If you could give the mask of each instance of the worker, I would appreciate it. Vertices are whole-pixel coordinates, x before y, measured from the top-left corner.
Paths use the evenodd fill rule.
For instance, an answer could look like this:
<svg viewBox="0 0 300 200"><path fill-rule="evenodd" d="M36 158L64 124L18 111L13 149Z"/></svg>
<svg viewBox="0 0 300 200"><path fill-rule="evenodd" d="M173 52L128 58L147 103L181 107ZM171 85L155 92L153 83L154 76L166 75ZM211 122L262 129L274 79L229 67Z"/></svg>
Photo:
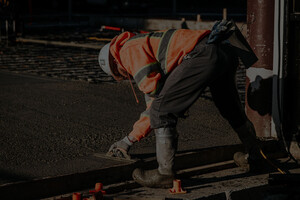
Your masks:
<svg viewBox="0 0 300 200"><path fill-rule="evenodd" d="M176 128L178 118L182 116L199 97L206 87L210 88L213 99L222 116L228 120L246 148L246 153L235 154L235 160L238 165L251 171L252 163L256 160L259 147L253 125L248 119L241 104L235 81L235 75L239 62L239 56L247 68L257 61L257 58L233 21L222 20L216 23L211 30L201 30L173 29L142 34L136 34L129 32L123 32L102 48L99 54L99 63L104 72L114 77L117 81L134 79L139 89L145 94L146 110L140 116L139 120L134 124L132 132L124 138L114 143L108 151L107 155L130 159L128 152L133 144L145 137L154 129L156 140L156 153L158 165L158 169L152 170L135 169L132 176L136 182L144 186L158 188L166 188L171 187L175 175L174 168L174 158L177 147L178 135Z"/></svg>

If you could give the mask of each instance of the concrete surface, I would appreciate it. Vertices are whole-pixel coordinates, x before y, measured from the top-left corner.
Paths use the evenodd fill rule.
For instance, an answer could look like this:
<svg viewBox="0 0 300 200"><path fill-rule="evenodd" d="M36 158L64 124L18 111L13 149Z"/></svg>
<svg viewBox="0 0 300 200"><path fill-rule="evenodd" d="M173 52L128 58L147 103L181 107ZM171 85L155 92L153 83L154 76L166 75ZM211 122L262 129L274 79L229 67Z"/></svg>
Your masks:
<svg viewBox="0 0 300 200"><path fill-rule="evenodd" d="M182 188L188 193L184 194L171 194L168 189L154 189L143 187L132 181L128 181L115 184L104 184L103 189L107 193L104 197L104 200L174 200L251 200L294 200L299 199L300 195L298 178L300 170L299 165L297 165L292 161L287 162L286 157L272 162L274 163L283 170L288 171L292 174L286 174L289 176L278 176L285 182L275 181L275 175L282 175L272 167L268 170L261 171L260 173L247 173L241 169L236 167L231 159L229 161L180 170L177 172L182 184ZM51 197L44 200L64 200L72 198L72 193ZM75 192L80 192L83 197L89 197L92 195L88 192L94 189L91 186L90 190L84 190L72 191Z"/></svg>
<svg viewBox="0 0 300 200"><path fill-rule="evenodd" d="M300 197L299 186L291 186L281 185L272 187L268 183L269 173L256 174L246 173L239 168L234 168L230 169L222 170L215 172L194 176L188 179L182 179L182 188L188 192L185 194L172 194L166 189L153 189L142 187L131 189L116 194L106 195L107 199L122 200L138 200L136 199L145 200L164 200L168 199L177 200L254 200L252 199L261 200L295 200ZM299 168L291 170L291 172L296 173L300 172ZM290 191L289 189L295 189Z"/></svg>
<svg viewBox="0 0 300 200"><path fill-rule="evenodd" d="M112 143L122 138L130 132L134 123L145 108L144 98L142 93L135 88L141 103L137 105L128 82L116 83L99 68L97 58L99 51L94 49L75 48L33 44L19 43L15 45L8 44L4 41L0 45L0 152L0 184L9 183L45 177L81 172L86 170L113 166L118 163L98 161L89 158L95 152L105 153ZM179 140L179 151L187 151L200 149L208 147L235 144L241 143L228 123L220 116L211 99L208 91L190 109L190 117L179 121L178 128L180 133ZM106 37L111 38L116 33L106 32L100 33L93 30L54 30L36 33L28 31L26 37L30 38L57 41L76 42L82 44L97 43L86 38L91 37ZM132 147L131 152L135 157L150 157L155 155L154 133ZM244 76L244 68L238 74L238 87L243 100Z"/></svg>
<svg viewBox="0 0 300 200"><path fill-rule="evenodd" d="M113 184L119 186L117 187L123 191L128 188L127 182L131 182L136 185L132 180L132 176L131 175L134 169L141 167L142 168L152 169L157 168L156 158L154 157L136 161L119 161L112 160L103 154L99 153L84 158L80 158L64 163L66 165L52 166L59 169L61 174L54 176L38 178L32 180L22 181L0 185L0 194L7 199L36 199L54 196L85 189L93 187L95 183L100 182L107 186ZM242 145L231 145L222 147L210 148L197 151L177 154L175 160L175 167L181 177L189 177L196 174L210 172L237 166L231 161L233 153L242 149ZM117 193L115 186L110 189L109 193ZM82 168L82 163L86 163L85 168ZM222 162L220 163L214 164L217 162Z"/></svg>
<svg viewBox="0 0 300 200"><path fill-rule="evenodd" d="M115 196L114 198L122 200L127 198L132 199L140 197L151 199L166 199L166 198L187 200L200 199L204 197L209 197L214 196L214 199L226 199L226 195L225 192L229 193L230 192L236 191L247 188L251 188L259 186L268 184L268 174L255 175L251 175L247 174L238 168L234 168L211 173L204 174L187 179L182 179L182 187L188 192L185 194L170 194L168 190L164 189L154 189L144 188L144 187L122 192L116 195L110 195Z"/></svg>
<svg viewBox="0 0 300 200"><path fill-rule="evenodd" d="M14 46L8 46L1 44L0 59L0 184L14 183L53 176L58 176L75 173L83 173L92 170L112 168L124 163L92 156L96 153L105 153L112 143L122 138L130 132L133 124L145 107L145 103L136 104L128 82L117 83L107 76L99 69L97 61L98 50L84 49L27 44L18 44ZM178 125L179 137L179 152L186 152L216 146L239 144L239 140L229 125L219 114L210 98L208 91L192 106L189 113L190 117L184 120L180 120ZM265 176L252 179L235 169L235 171L225 171L220 174L210 174L197 176L190 180L184 180L183 184L189 192L185 197L196 198L194 195L201 193L202 197L209 195L213 192L217 195L226 196L226 194L217 192L224 189L228 191L242 183L242 179L252 187L260 183L265 183ZM84 34L75 32L64 34L37 34L32 38L51 40L67 41L72 42L76 40L80 43L92 43L85 38L92 35L88 32ZM131 152L134 157L155 157L154 133L146 138L132 147ZM150 191L143 188L125 192L121 195L135 194L139 197L144 196L154 197L157 193L165 194L165 191ZM242 69L238 76L238 86L243 100L244 73ZM139 100L144 98L135 86ZM210 189L208 193L203 192L205 188ZM210 186L215 182L216 186Z"/></svg>
<svg viewBox="0 0 300 200"><path fill-rule="evenodd" d="M9 73L1 71L0 76L0 132L1 136L0 149L1 183L4 183L39 177L57 175L62 173L59 166L66 166L68 162L87 156L95 152L106 152L111 144L123 137L131 131L132 124L138 119L139 114L144 108L144 103L136 105L128 82L117 83L90 84L86 82L74 81L67 81L51 78L27 75ZM228 124L223 120L210 100L200 99L190 110L191 115L188 119L180 121L178 128L180 133L179 144L179 151L189 150L221 145L239 143L238 139ZM132 154L155 155L154 135L150 134L148 138L136 144L132 149ZM84 162L81 166L79 162L74 172L81 167L84 169L89 164ZM140 99L142 94L138 93Z"/></svg>

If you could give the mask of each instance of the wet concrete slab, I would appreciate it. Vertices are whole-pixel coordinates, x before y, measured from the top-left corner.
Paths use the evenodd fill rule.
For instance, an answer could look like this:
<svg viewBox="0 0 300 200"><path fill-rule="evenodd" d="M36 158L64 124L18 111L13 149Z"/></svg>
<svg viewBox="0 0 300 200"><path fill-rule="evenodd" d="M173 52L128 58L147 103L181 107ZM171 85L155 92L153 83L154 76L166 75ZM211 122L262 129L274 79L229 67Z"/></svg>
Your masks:
<svg viewBox="0 0 300 200"><path fill-rule="evenodd" d="M156 200L200 200L239 200L241 199L250 200L254 199L259 200L299 199L300 195L299 188L299 180L298 180L300 169L298 165L292 161L287 161L287 158L282 158L272 162L288 174L282 174L273 167L263 169L258 173L253 173L246 172L242 169L235 166L233 160L190 168L182 169L177 171L177 178L181 180L182 191L186 192L183 194L177 194L171 193L169 189L165 189L149 188L143 187L131 180L126 181L113 184L104 184L102 189L106 192L104 196L104 200L147 200L151 199ZM72 198L72 194L75 192L79 193L84 197L88 198L92 196L91 192L94 188L91 187L89 190L78 190L71 193L45 198L48 200L63 200ZM191 174L192 171L194 175Z"/></svg>
<svg viewBox="0 0 300 200"><path fill-rule="evenodd" d="M97 152L105 153L111 144L128 134L131 130L133 124L145 107L145 103L136 104L130 90L130 86L128 82L116 83L90 84L86 82L61 80L56 78L0 71L0 132L1 136L0 147L0 159L2 175L1 182L18 181L30 177L35 173L41 176L46 176L55 171L51 166L87 156ZM181 133L179 137L179 151L183 151L230 144L239 143L238 138L225 120L221 117L211 101L206 99L200 99L192 108L188 119L180 121L178 128ZM136 144L130 151L134 154L146 157L155 155L154 134L150 134L147 138ZM143 99L143 95L138 93L139 99ZM11 174L17 174L14 178ZM83 164L83 168L87 166Z"/></svg>
<svg viewBox="0 0 300 200"><path fill-rule="evenodd" d="M100 49L95 49L68 47L27 43L19 43L12 45L2 41L0 48L0 184L13 183L51 176L58 176L70 173L80 173L86 171L111 167L120 164L113 161L90 158L95 153L105 153L113 143L124 137L132 130L132 126L144 110L145 106L143 94L134 86L141 103L136 104L128 81L119 83L108 76L99 68L97 58ZM180 133L178 151L183 152L197 150L209 147L236 144L240 144L239 140L227 122L219 114L211 99L210 92L206 91L199 100L189 109L190 117L179 120L178 129ZM57 32L57 30L50 32L28 32L25 38L86 44L104 45L103 41L90 40L88 37L111 38L118 33L106 32L100 33L96 30L80 30L76 30ZM155 157L155 137L151 132L148 137L133 146L129 152L140 158ZM244 76L245 69L241 68L238 74L238 87L243 100Z"/></svg>
<svg viewBox="0 0 300 200"><path fill-rule="evenodd" d="M0 185L50 177L59 177L68 174L79 174L83 175L87 172L129 165L125 163L92 156L95 152L104 154L112 143L122 138L130 132L133 124L145 107L145 103L136 104L128 82L117 83L107 76L98 68L97 59L98 51L90 50L38 45L21 45L0 50L0 58ZM179 152L187 152L217 146L239 144L239 140L227 122L220 116L211 99L208 90L190 109L190 117L184 120L180 120L178 125L179 135ZM183 185L188 189L187 199L196 199L212 193L204 193L205 187L214 193L215 197L224 197L225 193L216 193L228 183L234 186L242 180L242 174L235 176L230 173L216 179L218 186L209 186L214 182L212 177L197 176L190 179L183 179ZM139 158L155 157L155 138L153 133L133 146L130 152ZM138 198L145 197L155 197L159 190L152 191L142 188L130 192L136 193ZM243 72L238 74L238 87L243 97ZM139 100L144 98L135 85ZM127 168L120 168L125 171L132 170ZM259 177L254 183L262 181ZM179 199L172 195L168 198ZM226 177L232 177L232 183ZM121 195L128 195L129 190ZM95 184L92 180L89 184ZM226 190L231 190L229 186ZM165 190L160 193L165 194Z"/></svg>

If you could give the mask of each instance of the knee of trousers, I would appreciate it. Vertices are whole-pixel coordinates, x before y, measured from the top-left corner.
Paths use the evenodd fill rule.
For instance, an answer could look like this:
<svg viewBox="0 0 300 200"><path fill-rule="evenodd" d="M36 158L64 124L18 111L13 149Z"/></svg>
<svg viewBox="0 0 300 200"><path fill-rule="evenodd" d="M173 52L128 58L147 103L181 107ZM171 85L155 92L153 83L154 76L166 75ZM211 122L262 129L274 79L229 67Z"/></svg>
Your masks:
<svg viewBox="0 0 300 200"><path fill-rule="evenodd" d="M164 112L160 111L159 106L161 105L155 101L153 101L153 102L150 109L150 120L151 128L155 129L163 127L176 127L177 123L178 117L173 114L168 112Z"/></svg>

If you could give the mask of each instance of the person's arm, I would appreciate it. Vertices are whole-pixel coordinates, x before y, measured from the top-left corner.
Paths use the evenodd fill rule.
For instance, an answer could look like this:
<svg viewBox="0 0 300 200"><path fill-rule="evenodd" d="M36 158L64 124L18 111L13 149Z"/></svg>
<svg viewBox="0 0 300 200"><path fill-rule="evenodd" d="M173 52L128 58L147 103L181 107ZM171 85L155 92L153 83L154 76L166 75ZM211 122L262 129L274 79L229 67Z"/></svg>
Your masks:
<svg viewBox="0 0 300 200"><path fill-rule="evenodd" d="M155 99L147 94L145 94L146 108L146 110L145 111L141 113L139 120L134 123L133 129L129 135L129 136L134 138L136 140L133 142L138 141L147 136L152 130L150 127L150 109L152 102Z"/></svg>
<svg viewBox="0 0 300 200"><path fill-rule="evenodd" d="M154 98L149 96L154 95L159 85L159 81L161 78L161 73L160 64L152 54L152 50L147 48L149 47L146 45L132 45L122 49L120 54L123 65L133 77L138 87L145 95L146 106L146 110L141 114L139 119L135 123L133 126L133 130L130 132L129 136L134 138L135 140L139 141L150 133L152 129L150 127L150 110L151 104Z"/></svg>
<svg viewBox="0 0 300 200"><path fill-rule="evenodd" d="M126 136L121 140L114 143L109 150L108 154L109 156L125 158L130 159L128 152L130 147L136 142L147 136L151 132L150 123L150 117L149 115L151 104L154 98L152 98L148 95L155 93L159 81L161 77L160 70L160 66L156 59L150 56L151 55L150 50L145 48L138 45L134 45L129 47L123 48L120 53L120 57L122 62L122 66L128 73L132 75L136 83L141 91L145 93L145 98L147 107L145 111L141 113L140 117L133 126L133 129L128 136Z"/></svg>
<svg viewBox="0 0 300 200"><path fill-rule="evenodd" d="M140 115L140 119L134 124L132 132L127 136L126 136L122 139L116 142L112 145L111 146L107 154L108 156L122 158L127 159L131 159L130 155L128 153L129 150L132 145L137 141L138 141L144 137L146 137L151 131L150 124L150 120L149 113L152 102L154 98L149 96L148 94L145 94L146 107L147 107L145 111Z"/></svg>

